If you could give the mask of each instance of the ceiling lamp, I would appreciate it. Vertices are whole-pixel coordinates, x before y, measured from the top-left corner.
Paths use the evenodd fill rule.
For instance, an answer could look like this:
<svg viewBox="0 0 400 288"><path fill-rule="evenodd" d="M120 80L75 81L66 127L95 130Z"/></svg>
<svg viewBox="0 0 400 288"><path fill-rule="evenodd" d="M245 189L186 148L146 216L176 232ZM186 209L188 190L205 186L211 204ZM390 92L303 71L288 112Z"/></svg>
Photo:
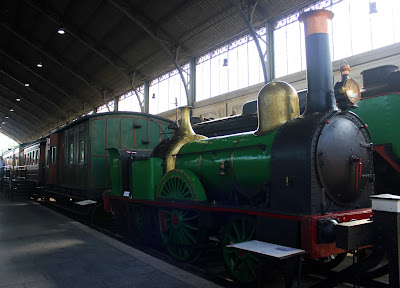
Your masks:
<svg viewBox="0 0 400 288"><path fill-rule="evenodd" d="M5 125L5 121L3 119L2 124Z"/></svg>
<svg viewBox="0 0 400 288"><path fill-rule="evenodd" d="M5 116L5 119L8 119L9 117L10 116Z"/></svg>
<svg viewBox="0 0 400 288"><path fill-rule="evenodd" d="M29 87L30 86L29 83L25 83L24 85L25 87Z"/></svg>
<svg viewBox="0 0 400 288"><path fill-rule="evenodd" d="M58 33L61 35L65 34L65 31L61 22L60 23L60 27L59 25Z"/></svg>
<svg viewBox="0 0 400 288"><path fill-rule="evenodd" d="M373 14L378 13L377 8L376 2L371 2L369 3L370 7L370 11L369 14Z"/></svg>
<svg viewBox="0 0 400 288"><path fill-rule="evenodd" d="M37 65L37 67L42 68L43 66L40 60L39 61Z"/></svg>
<svg viewBox="0 0 400 288"><path fill-rule="evenodd" d="M16 101L19 102L22 100L20 98L16 98Z"/></svg>
<svg viewBox="0 0 400 288"><path fill-rule="evenodd" d="M14 109L12 108L9 109L10 112L14 112Z"/></svg>

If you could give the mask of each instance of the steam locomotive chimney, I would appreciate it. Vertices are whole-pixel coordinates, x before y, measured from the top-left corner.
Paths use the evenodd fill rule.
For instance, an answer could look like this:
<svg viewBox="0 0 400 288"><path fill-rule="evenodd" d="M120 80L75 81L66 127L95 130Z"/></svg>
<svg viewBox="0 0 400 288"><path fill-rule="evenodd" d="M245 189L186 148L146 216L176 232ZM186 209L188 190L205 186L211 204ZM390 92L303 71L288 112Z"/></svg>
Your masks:
<svg viewBox="0 0 400 288"><path fill-rule="evenodd" d="M328 22L332 19L334 14L330 11L326 10L315 10L302 13L298 20L304 23L306 51L308 89L306 107L303 116L307 116L317 112L326 112L335 109L335 100L333 86L332 65L328 31Z"/></svg>

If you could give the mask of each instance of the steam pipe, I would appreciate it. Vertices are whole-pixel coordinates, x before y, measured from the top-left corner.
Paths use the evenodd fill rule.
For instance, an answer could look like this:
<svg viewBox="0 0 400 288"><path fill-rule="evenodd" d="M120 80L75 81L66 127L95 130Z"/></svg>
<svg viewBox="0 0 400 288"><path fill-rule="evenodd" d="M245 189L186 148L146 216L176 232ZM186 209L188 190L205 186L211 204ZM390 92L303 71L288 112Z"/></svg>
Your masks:
<svg viewBox="0 0 400 288"><path fill-rule="evenodd" d="M190 122L190 112L192 108L191 106L182 106L184 107L180 107L181 113L181 121L180 126L178 130L175 134L175 136L182 136L180 137L188 136L192 136L196 135L196 134L193 129Z"/></svg>
<svg viewBox="0 0 400 288"><path fill-rule="evenodd" d="M315 10L302 13L298 20L304 23L306 51L307 73L307 77L308 89L306 107L303 116L308 116L317 112L327 112L335 109L335 101L333 85L332 64L330 46L329 44L330 40L328 32L328 22L332 19L334 14L330 11L326 10Z"/></svg>

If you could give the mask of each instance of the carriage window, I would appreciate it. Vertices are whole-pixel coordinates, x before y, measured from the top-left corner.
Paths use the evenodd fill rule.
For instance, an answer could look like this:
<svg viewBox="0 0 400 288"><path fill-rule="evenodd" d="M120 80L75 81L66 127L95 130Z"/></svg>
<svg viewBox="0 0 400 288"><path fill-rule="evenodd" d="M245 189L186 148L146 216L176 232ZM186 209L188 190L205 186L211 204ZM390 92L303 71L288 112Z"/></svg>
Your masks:
<svg viewBox="0 0 400 288"><path fill-rule="evenodd" d="M55 163L56 161L56 146L52 146L54 147L51 147L51 163Z"/></svg>
<svg viewBox="0 0 400 288"><path fill-rule="evenodd" d="M82 164L84 163L85 153L84 140L80 140L79 147L79 152L80 150L79 157L79 163Z"/></svg>
<svg viewBox="0 0 400 288"><path fill-rule="evenodd" d="M74 147L73 143L70 143L70 148L69 146L70 152L69 150L70 159L69 164L73 164L74 153L74 149L73 145Z"/></svg>
<svg viewBox="0 0 400 288"><path fill-rule="evenodd" d="M50 141L49 137L46 141L46 165L48 168L50 161Z"/></svg>

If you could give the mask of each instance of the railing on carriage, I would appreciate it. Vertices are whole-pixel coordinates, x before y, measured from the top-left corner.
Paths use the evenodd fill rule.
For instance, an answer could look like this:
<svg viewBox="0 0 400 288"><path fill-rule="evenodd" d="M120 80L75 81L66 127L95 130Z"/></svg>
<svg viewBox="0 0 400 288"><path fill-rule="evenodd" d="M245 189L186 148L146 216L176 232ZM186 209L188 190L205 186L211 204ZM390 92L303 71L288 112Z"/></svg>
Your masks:
<svg viewBox="0 0 400 288"><path fill-rule="evenodd" d="M11 200L15 199L15 198L20 196L24 196L24 197L28 195L27 175L27 171L26 166L15 166L13 170L11 166L5 166L3 171L2 188L2 192L3 196Z"/></svg>

